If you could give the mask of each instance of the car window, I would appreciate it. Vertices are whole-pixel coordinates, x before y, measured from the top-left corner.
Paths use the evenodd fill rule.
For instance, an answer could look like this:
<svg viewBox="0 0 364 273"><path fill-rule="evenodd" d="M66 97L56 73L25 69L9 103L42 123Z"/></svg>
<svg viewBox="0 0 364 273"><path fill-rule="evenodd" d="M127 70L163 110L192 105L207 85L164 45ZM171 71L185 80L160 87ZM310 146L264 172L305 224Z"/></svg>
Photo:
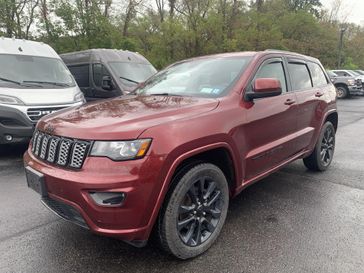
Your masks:
<svg viewBox="0 0 364 273"><path fill-rule="evenodd" d="M306 64L296 63L288 63L288 68L290 72L292 84L292 89L295 90L303 90L312 88L312 84L311 79L308 68Z"/></svg>
<svg viewBox="0 0 364 273"><path fill-rule="evenodd" d="M322 69L318 64L309 62L311 63L308 63L310 70L312 78L313 85L316 87L324 86L328 84L327 78L326 77Z"/></svg>
<svg viewBox="0 0 364 273"><path fill-rule="evenodd" d="M281 84L282 89L282 93L287 91L287 86L284 68L282 62L280 61L275 61L277 62L273 62L266 64L264 64L259 70L253 80L261 78L275 78L279 80Z"/></svg>
<svg viewBox="0 0 364 273"><path fill-rule="evenodd" d="M88 64L86 65L82 65L70 66L68 67L75 79L79 87L89 87L89 66Z"/></svg>
<svg viewBox="0 0 364 273"><path fill-rule="evenodd" d="M347 77L351 76L347 73L343 71L334 71L338 76Z"/></svg>
<svg viewBox="0 0 364 273"><path fill-rule="evenodd" d="M101 87L102 85L102 78L105 76L110 76L110 74L107 70L104 65L100 64L93 64L93 79L94 83L97 87Z"/></svg>

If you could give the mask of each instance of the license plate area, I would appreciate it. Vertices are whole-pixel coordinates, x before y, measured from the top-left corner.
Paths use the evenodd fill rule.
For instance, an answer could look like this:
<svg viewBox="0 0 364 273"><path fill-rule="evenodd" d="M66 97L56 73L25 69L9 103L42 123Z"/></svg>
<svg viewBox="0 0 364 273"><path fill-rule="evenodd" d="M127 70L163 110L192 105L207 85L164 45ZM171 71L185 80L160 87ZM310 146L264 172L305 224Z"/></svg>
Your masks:
<svg viewBox="0 0 364 273"><path fill-rule="evenodd" d="M44 179L44 175L28 166L25 169L26 176L27 182L28 187L32 189L43 197L49 196L48 195Z"/></svg>

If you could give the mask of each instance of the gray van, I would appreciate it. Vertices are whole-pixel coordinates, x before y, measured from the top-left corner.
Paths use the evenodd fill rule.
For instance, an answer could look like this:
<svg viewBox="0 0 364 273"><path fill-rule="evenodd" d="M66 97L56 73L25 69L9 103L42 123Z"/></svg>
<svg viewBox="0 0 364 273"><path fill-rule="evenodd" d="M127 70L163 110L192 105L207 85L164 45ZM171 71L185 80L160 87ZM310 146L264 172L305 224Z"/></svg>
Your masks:
<svg viewBox="0 0 364 273"><path fill-rule="evenodd" d="M148 60L138 53L128 51L112 49L93 49L70 53L60 55L63 60L73 75L78 85L84 94L87 101L109 98L127 94L135 89L138 84L145 81L157 71Z"/></svg>

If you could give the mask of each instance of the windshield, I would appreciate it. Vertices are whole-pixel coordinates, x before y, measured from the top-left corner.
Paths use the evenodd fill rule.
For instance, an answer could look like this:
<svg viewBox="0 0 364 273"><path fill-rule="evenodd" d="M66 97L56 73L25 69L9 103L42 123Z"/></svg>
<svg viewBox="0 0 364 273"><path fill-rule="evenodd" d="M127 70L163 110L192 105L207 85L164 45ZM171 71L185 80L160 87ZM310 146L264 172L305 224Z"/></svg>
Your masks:
<svg viewBox="0 0 364 273"><path fill-rule="evenodd" d="M357 70L355 71L361 75L364 75L364 71L360 70Z"/></svg>
<svg viewBox="0 0 364 273"><path fill-rule="evenodd" d="M12 87L14 88L39 87L50 88L71 87L76 85L69 71L62 61L55 58L51 58L32 56L15 55L5 54L0 54L0 86Z"/></svg>
<svg viewBox="0 0 364 273"><path fill-rule="evenodd" d="M360 76L360 74L354 71L349 71L355 76Z"/></svg>
<svg viewBox="0 0 364 273"><path fill-rule="evenodd" d="M251 57L217 57L215 58L205 58L188 61L176 64L160 72L146 82L145 85L136 90L136 93L142 95L177 95L186 96L209 97L216 97L220 96L236 81L247 66L251 59Z"/></svg>
<svg viewBox="0 0 364 273"><path fill-rule="evenodd" d="M137 84L143 82L156 73L158 71L150 64L146 64L127 62L111 62L109 64L116 75L123 81L125 81L129 83Z"/></svg>

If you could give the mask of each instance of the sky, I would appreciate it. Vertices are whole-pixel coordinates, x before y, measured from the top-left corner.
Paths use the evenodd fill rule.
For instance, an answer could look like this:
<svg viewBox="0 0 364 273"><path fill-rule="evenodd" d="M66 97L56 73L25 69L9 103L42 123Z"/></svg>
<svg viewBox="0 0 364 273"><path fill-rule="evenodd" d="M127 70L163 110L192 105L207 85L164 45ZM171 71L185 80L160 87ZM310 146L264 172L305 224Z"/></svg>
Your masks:
<svg viewBox="0 0 364 273"><path fill-rule="evenodd" d="M364 0L342 0L343 4L341 17L346 18L347 16L347 21L351 23L353 23L360 24L364 26ZM333 2L335 2L335 0L321 0L321 2L325 8L330 10L332 6Z"/></svg>

